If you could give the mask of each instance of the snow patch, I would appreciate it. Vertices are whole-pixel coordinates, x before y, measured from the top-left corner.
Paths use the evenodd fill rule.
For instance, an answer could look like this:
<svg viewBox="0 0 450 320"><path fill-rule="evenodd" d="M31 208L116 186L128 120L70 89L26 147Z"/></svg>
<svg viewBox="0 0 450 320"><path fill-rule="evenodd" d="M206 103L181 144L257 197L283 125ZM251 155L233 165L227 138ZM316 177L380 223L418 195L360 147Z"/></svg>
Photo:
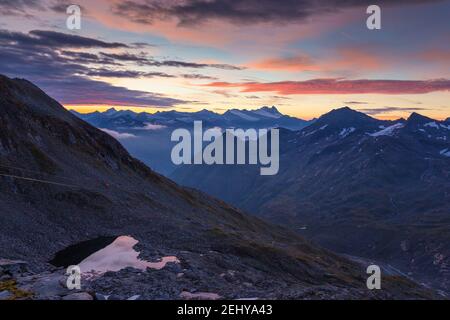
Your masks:
<svg viewBox="0 0 450 320"><path fill-rule="evenodd" d="M262 109L258 110L252 111L252 113L265 117L278 119L279 118L282 116L279 114L274 114L269 112L265 110L260 110Z"/></svg>
<svg viewBox="0 0 450 320"><path fill-rule="evenodd" d="M240 111L236 110L230 110L230 113L243 119L250 121L258 121L258 119L254 117L252 117Z"/></svg>
<svg viewBox="0 0 450 320"><path fill-rule="evenodd" d="M447 156L445 157L450 157L450 149L446 148L447 149L444 149L440 151L440 155Z"/></svg>
<svg viewBox="0 0 450 320"><path fill-rule="evenodd" d="M354 127L349 127L351 128L346 128L342 129L340 133L338 134L343 138L345 138L346 137L356 130Z"/></svg>
<svg viewBox="0 0 450 320"><path fill-rule="evenodd" d="M384 129L380 131L370 134L369 135L373 137L384 136L392 136L396 130L404 127L405 126L401 123L397 123Z"/></svg>
<svg viewBox="0 0 450 320"><path fill-rule="evenodd" d="M423 125L426 127L431 127L437 129L439 129L439 125L435 122L430 122Z"/></svg>

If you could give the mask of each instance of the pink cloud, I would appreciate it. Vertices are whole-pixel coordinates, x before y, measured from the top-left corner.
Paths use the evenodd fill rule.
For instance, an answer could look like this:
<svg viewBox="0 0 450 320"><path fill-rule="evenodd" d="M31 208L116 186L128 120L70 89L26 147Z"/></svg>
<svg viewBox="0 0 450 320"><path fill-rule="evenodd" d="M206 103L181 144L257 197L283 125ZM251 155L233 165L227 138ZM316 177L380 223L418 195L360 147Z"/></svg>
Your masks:
<svg viewBox="0 0 450 320"><path fill-rule="evenodd" d="M177 20L172 17L166 17L162 19L149 19L140 23L123 14L115 8L123 2L119 0L99 0L94 2L85 0L79 0L80 4L88 9L88 17L94 21L99 22L109 28L139 33L150 33L162 36L174 42L204 45L248 52L260 54L263 47L266 52L275 52L282 46L307 38L316 37L335 29L340 26L349 24L359 18L350 9L338 15L329 14L302 21L288 21L282 23L264 22L243 25L237 25L231 21L216 19L205 20L200 25L179 25Z"/></svg>
<svg viewBox="0 0 450 320"><path fill-rule="evenodd" d="M215 82L204 85L209 87L232 88L239 88L241 92L275 92L282 95L309 94L421 94L439 91L450 91L450 80L445 79L429 80L372 80L362 79L356 80L334 79L313 79L305 81L286 81L266 83L252 82L237 83L221 82Z"/></svg>
<svg viewBox="0 0 450 320"><path fill-rule="evenodd" d="M260 70L277 71L297 72L306 71L316 71L328 73L333 72L346 72L355 73L355 70L359 71L365 71L380 70L389 64L379 56L372 53L368 50L353 46L355 47L338 48L327 58L314 59L310 56L305 54L286 57L272 57L251 62L246 65L249 68Z"/></svg>
<svg viewBox="0 0 450 320"><path fill-rule="evenodd" d="M247 67L260 70L281 71L295 72L302 71L317 71L321 68L309 57L305 55L298 55L296 56L287 57L283 58L269 58L256 61L247 65Z"/></svg>
<svg viewBox="0 0 450 320"><path fill-rule="evenodd" d="M450 50L434 49L430 49L423 52L419 55L420 58L427 62L436 63L441 64L448 67L450 64Z"/></svg>
<svg viewBox="0 0 450 320"><path fill-rule="evenodd" d="M335 70L368 70L376 70L381 68L386 65L385 58L383 61L380 56L373 53L366 49L361 48L353 46L354 47L338 48L336 54L339 57L326 63L326 69Z"/></svg>

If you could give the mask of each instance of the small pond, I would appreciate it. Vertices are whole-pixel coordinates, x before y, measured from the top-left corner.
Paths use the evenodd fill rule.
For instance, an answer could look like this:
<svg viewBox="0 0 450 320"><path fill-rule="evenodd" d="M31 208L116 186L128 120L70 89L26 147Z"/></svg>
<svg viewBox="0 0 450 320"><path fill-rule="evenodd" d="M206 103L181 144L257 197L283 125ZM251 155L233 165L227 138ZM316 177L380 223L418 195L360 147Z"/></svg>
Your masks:
<svg viewBox="0 0 450 320"><path fill-rule="evenodd" d="M146 261L138 258L139 252L133 249L139 241L129 236L119 236L117 237L102 237L72 245L57 253L54 258L50 263L56 266L67 267L71 265L78 265L83 273L102 274L108 271L118 271L128 267L132 267L136 269L145 270L148 268L160 270L165 267L167 263L179 263L178 257L170 256L161 257L159 261L153 262Z"/></svg>

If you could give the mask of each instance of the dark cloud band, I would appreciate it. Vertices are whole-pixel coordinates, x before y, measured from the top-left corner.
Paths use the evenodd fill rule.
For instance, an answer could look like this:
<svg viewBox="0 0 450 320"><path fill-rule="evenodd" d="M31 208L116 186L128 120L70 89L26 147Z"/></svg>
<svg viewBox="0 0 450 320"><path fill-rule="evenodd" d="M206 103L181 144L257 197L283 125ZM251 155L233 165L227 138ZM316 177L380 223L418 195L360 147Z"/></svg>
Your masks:
<svg viewBox="0 0 450 320"><path fill-rule="evenodd" d="M106 42L97 43L95 39L85 38L75 39L51 33L34 31L33 35L46 39L45 45L27 34L7 32L3 30L0 34L0 73L12 77L26 78L35 83L63 104L89 104L152 107L171 107L178 104L186 103L186 101L170 98L159 94L124 88L111 85L105 82L91 79L87 76L113 77L156 76L170 76L163 73L136 73L132 71L120 71L103 68L92 68L85 63L116 65L115 59L102 58L108 60L99 60L97 54L75 52L63 50L60 48L73 47L83 47L100 46L104 48ZM55 42L58 37L62 37L62 42L58 48Z"/></svg>
<svg viewBox="0 0 450 320"><path fill-rule="evenodd" d="M30 9L34 9L43 8L40 4L40 0L1 0L0 3L0 14L3 16L24 16L28 15L27 10Z"/></svg>
<svg viewBox="0 0 450 320"><path fill-rule="evenodd" d="M114 6L113 10L115 14L126 17L134 22L144 24L152 24L156 20L166 20L170 18L176 19L179 25L187 26L201 23L208 20L223 20L240 24L263 23L277 23L298 22L315 15L334 13L344 9L367 6L373 4L373 1L365 0L276 0L202 0L168 1L149 0L143 1L129 0L122 1ZM407 5L417 3L435 2L432 0L380 0L375 4L382 5Z"/></svg>
<svg viewBox="0 0 450 320"><path fill-rule="evenodd" d="M360 111L370 115L377 115L386 113L399 112L414 112L425 111L429 110L429 108L415 107L392 107L386 106L388 107L372 108L365 108L357 109Z"/></svg>

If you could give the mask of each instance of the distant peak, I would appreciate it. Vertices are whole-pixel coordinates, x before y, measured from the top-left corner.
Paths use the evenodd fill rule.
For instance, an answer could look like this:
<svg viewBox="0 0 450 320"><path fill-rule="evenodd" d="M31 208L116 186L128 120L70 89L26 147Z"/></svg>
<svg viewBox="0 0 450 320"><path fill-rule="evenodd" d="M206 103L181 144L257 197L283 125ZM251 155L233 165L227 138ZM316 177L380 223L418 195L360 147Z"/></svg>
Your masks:
<svg viewBox="0 0 450 320"><path fill-rule="evenodd" d="M268 106L264 106L259 109L260 110L261 110L275 114L281 114L278 109L274 106L270 107Z"/></svg>
<svg viewBox="0 0 450 320"><path fill-rule="evenodd" d="M316 122L317 125L334 125L339 127L372 124L379 121L369 116L364 113L354 110L348 107L343 107L341 108L335 109L321 116Z"/></svg>
<svg viewBox="0 0 450 320"><path fill-rule="evenodd" d="M329 112L325 114L321 117L331 117L329 118L336 117L344 117L349 116L363 118L370 118L370 117L363 113L350 108L346 106L345 107L334 109Z"/></svg>
<svg viewBox="0 0 450 320"><path fill-rule="evenodd" d="M260 108L266 110L278 111L276 107L274 106L268 107L270 106L264 106Z"/></svg>
<svg viewBox="0 0 450 320"><path fill-rule="evenodd" d="M432 119L427 117L415 112L414 112L408 117L407 122L410 123L422 123L426 122L435 121Z"/></svg>
<svg viewBox="0 0 450 320"><path fill-rule="evenodd" d="M334 108L331 112L357 112L359 112L355 110L350 108L351 107L345 106L343 106L343 107L335 109Z"/></svg>
<svg viewBox="0 0 450 320"><path fill-rule="evenodd" d="M216 113L210 110L206 109L203 109L195 113L200 114L216 114Z"/></svg>
<svg viewBox="0 0 450 320"><path fill-rule="evenodd" d="M423 117L421 118L425 117L420 114L416 112L412 112L409 117L408 120L412 118L418 118Z"/></svg>
<svg viewBox="0 0 450 320"><path fill-rule="evenodd" d="M103 113L108 114L113 114L117 112L117 110L113 107L108 109Z"/></svg>

